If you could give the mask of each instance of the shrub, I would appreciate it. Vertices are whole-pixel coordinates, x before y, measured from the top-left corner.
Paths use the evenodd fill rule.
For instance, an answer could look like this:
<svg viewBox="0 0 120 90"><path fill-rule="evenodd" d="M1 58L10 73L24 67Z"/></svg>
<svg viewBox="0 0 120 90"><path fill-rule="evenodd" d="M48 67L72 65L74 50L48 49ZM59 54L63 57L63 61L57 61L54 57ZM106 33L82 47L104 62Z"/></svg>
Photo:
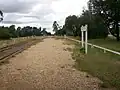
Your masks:
<svg viewBox="0 0 120 90"><path fill-rule="evenodd" d="M0 28L0 39L10 39L10 35L11 36L8 29L6 28Z"/></svg>

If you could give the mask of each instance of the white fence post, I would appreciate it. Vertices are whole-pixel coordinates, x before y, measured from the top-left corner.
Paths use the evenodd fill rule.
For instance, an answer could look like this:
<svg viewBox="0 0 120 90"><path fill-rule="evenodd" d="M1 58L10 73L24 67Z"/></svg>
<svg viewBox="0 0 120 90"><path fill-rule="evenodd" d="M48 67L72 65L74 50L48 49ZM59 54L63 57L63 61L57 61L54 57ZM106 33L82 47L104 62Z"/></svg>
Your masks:
<svg viewBox="0 0 120 90"><path fill-rule="evenodd" d="M82 32L82 38L81 36L82 40L82 49L84 46L84 31L80 31Z"/></svg>
<svg viewBox="0 0 120 90"><path fill-rule="evenodd" d="M84 37L85 39L85 52L87 55L88 47L88 36L87 27L89 26L86 25L81 27L82 37L82 49L84 46ZM84 35L84 31L85 33L85 38Z"/></svg>
<svg viewBox="0 0 120 90"><path fill-rule="evenodd" d="M88 33L86 29L85 34L85 38L86 36L85 40L86 38L85 43L85 51L87 55L88 48L88 44L87 46L88 40Z"/></svg>

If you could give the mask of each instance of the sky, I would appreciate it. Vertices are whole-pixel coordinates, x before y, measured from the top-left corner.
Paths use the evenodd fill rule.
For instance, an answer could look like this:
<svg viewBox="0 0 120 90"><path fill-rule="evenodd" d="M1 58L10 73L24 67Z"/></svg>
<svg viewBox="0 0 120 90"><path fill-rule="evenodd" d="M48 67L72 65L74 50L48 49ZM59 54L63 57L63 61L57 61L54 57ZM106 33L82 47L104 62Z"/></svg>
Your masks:
<svg viewBox="0 0 120 90"><path fill-rule="evenodd" d="M65 21L65 18L70 15L80 15L83 9L83 7L87 7L87 1L89 0L0 0L0 10L2 10L4 14L4 19L0 24L1 26L5 25L4 26L16 25L16 27L21 26L21 27L28 26L28 25L31 26L46 28L47 28L47 31L52 32L52 25L54 21L57 21L60 26L64 25Z"/></svg>

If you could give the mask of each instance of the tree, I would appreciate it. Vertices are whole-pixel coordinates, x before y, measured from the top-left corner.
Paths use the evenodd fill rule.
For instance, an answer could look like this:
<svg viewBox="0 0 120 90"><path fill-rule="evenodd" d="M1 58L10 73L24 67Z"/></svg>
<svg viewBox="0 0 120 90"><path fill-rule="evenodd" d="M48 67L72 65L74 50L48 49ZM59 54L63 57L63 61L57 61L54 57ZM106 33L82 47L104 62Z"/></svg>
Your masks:
<svg viewBox="0 0 120 90"><path fill-rule="evenodd" d="M90 10L83 10L83 11L82 15L78 17L74 15L66 17L65 24L64 26L66 34L68 35L81 36L81 26L87 24L88 26L88 37L89 39L96 38L106 38L108 34L108 30L105 26L103 21L101 17L95 14L91 14Z"/></svg>
<svg viewBox="0 0 120 90"><path fill-rule="evenodd" d="M47 35L47 33L46 28L43 28L43 30L41 32L42 35Z"/></svg>
<svg viewBox="0 0 120 90"><path fill-rule="evenodd" d="M0 9L0 23L3 19L3 13Z"/></svg>
<svg viewBox="0 0 120 90"><path fill-rule="evenodd" d="M88 35L89 39L96 38L106 38L108 35L108 30L104 24L104 23L101 17L95 14L91 14L90 16L90 11L89 10L85 10L84 12L83 10L83 13L81 17L79 18L79 22L80 26L87 24L88 26Z"/></svg>
<svg viewBox="0 0 120 90"><path fill-rule="evenodd" d="M39 31L40 33L42 29L40 28L42 27L39 27Z"/></svg>
<svg viewBox="0 0 120 90"><path fill-rule="evenodd" d="M20 32L21 36L23 37L30 36L34 35L34 32L33 27L27 26L25 27L23 27Z"/></svg>
<svg viewBox="0 0 120 90"><path fill-rule="evenodd" d="M7 27L0 27L0 39L10 39L11 36L10 35L9 31Z"/></svg>
<svg viewBox="0 0 120 90"><path fill-rule="evenodd" d="M66 17L65 21L65 25L66 29L67 29L72 33L73 33L74 36L77 36L77 31L79 27L78 24L78 17L74 15Z"/></svg>
<svg viewBox="0 0 120 90"><path fill-rule="evenodd" d="M119 27L120 17L119 19L120 15L120 11L119 13L120 9L120 0L90 0L89 2L89 6L91 9L92 14L94 14L98 15L103 19L104 23L108 29L111 34L116 37L117 41L119 41Z"/></svg>
<svg viewBox="0 0 120 90"><path fill-rule="evenodd" d="M11 25L9 28L9 33L10 33L12 38L18 37L17 36L15 26L16 25Z"/></svg>
<svg viewBox="0 0 120 90"><path fill-rule="evenodd" d="M53 31L56 32L57 32L58 28L59 30L59 26L56 20L55 22L54 20L53 25Z"/></svg>
<svg viewBox="0 0 120 90"><path fill-rule="evenodd" d="M20 37L21 36L21 32L20 34L21 30L21 27L18 27L16 33L17 35L15 36Z"/></svg>
<svg viewBox="0 0 120 90"><path fill-rule="evenodd" d="M40 36L41 34L41 26L39 29L36 27L27 26L22 28L20 27L19 26L16 30L15 27L15 25L11 25L10 27L3 27L5 26L0 27L0 39L8 39L12 37L13 38L20 37L33 36L31 35ZM47 31L44 32L47 33ZM48 33L49 35L51 34L49 33ZM46 30L46 29L45 28L45 30Z"/></svg>
<svg viewBox="0 0 120 90"><path fill-rule="evenodd" d="M40 36L41 34L41 27L38 29L37 27L33 27L33 32L35 36Z"/></svg>

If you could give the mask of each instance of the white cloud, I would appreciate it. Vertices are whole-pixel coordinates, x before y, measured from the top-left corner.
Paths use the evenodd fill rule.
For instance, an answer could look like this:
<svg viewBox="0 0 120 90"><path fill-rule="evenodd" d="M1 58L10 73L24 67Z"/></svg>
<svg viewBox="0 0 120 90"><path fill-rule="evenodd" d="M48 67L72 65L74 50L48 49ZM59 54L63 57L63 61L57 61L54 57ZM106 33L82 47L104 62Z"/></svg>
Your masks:
<svg viewBox="0 0 120 90"><path fill-rule="evenodd" d="M42 25L42 27L45 27L49 29L49 31L52 30L52 25L54 20L59 21L57 22L61 25L65 24L64 23L65 18L69 15L73 15L73 14L77 15L81 14L82 10L84 6L87 6L87 1L89 0L0 0L0 8L4 13L4 20L2 25L7 25L16 24L18 26L24 26L28 25L40 27L38 26Z"/></svg>
<svg viewBox="0 0 120 90"><path fill-rule="evenodd" d="M38 22L40 21L36 18L30 17L23 17L21 18L16 20L16 21L21 22Z"/></svg>

